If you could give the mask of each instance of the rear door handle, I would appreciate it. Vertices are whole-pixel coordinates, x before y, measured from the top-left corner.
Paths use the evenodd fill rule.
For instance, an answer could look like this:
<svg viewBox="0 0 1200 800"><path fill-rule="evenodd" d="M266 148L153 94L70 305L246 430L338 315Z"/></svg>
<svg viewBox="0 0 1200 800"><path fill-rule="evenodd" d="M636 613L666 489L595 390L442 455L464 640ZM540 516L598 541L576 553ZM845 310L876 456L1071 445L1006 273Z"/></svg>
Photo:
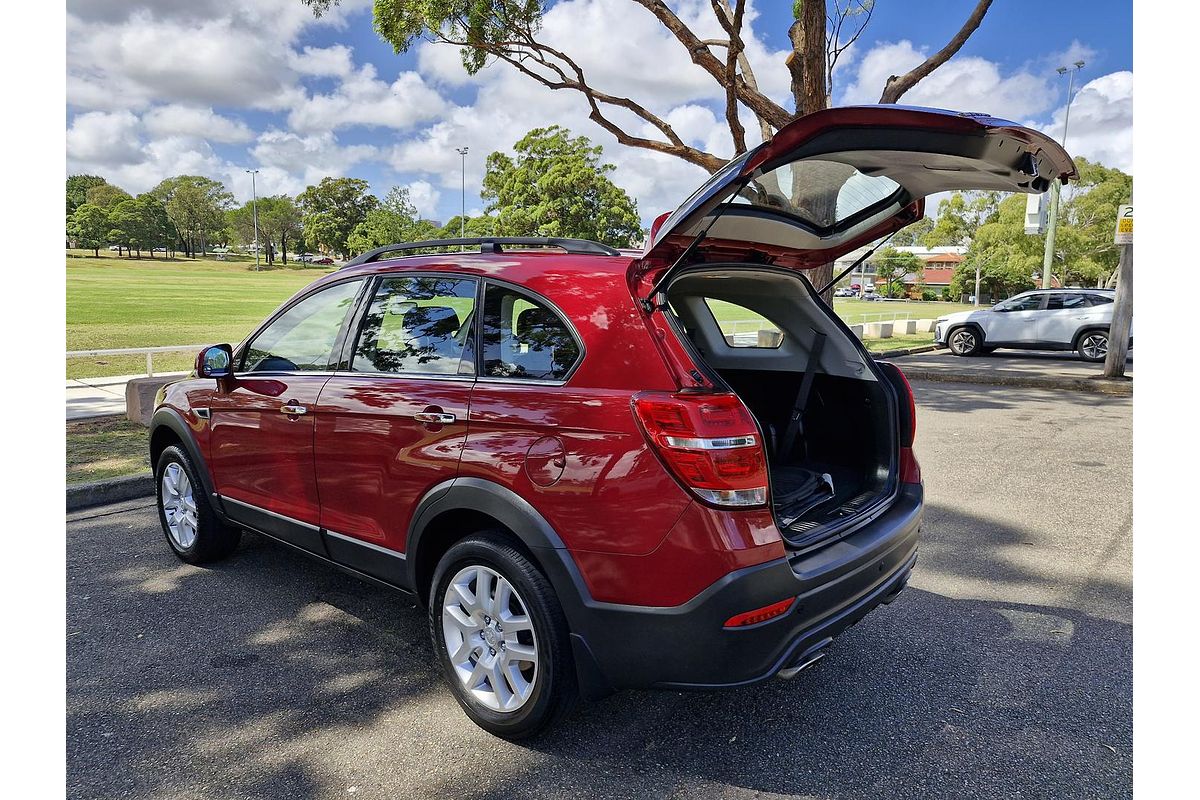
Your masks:
<svg viewBox="0 0 1200 800"><path fill-rule="evenodd" d="M422 411L414 414L414 419L422 423L443 424L449 424L455 422L457 418L454 413Z"/></svg>
<svg viewBox="0 0 1200 800"><path fill-rule="evenodd" d="M288 415L301 415L306 414L308 410L306 406L299 404L288 403L281 406L280 408L280 412Z"/></svg>

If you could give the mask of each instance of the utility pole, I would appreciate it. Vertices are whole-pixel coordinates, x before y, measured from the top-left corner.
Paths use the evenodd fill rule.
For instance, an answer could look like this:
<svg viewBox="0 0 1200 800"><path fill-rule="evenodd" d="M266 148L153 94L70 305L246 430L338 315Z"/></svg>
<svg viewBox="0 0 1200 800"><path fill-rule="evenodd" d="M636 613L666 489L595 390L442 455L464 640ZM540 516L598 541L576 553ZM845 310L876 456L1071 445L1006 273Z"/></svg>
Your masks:
<svg viewBox="0 0 1200 800"><path fill-rule="evenodd" d="M255 270L259 272L260 266L260 258L259 237L256 206L256 174L260 171L256 169L247 169L244 171L252 175L252 210L254 229L254 244L256 260Z"/></svg>
<svg viewBox="0 0 1200 800"><path fill-rule="evenodd" d="M1052 268L1061 189L1059 180L1054 180L1051 185L1050 192L1048 222L1045 244L1042 278L1042 289L1051 289L1052 281ZM1063 66L1056 69L1059 75L1068 74L1069 78L1062 144L1065 150L1069 120L1069 113L1072 100L1072 94L1074 75L1085 65L1084 60L1075 61L1073 69Z"/></svg>
<svg viewBox="0 0 1200 800"><path fill-rule="evenodd" d="M1104 364L1103 376L1107 378L1124 378L1132 314L1133 268L1133 208L1131 204L1119 206L1115 241L1120 249L1116 290L1114 299L1113 316L1109 331L1108 348Z"/></svg>
<svg viewBox="0 0 1200 800"><path fill-rule="evenodd" d="M462 163L462 168L461 172L462 178L462 190L461 194L462 204L462 208L460 218L460 238L465 238L465 158L470 148L465 146L460 148L455 148L461 157Z"/></svg>

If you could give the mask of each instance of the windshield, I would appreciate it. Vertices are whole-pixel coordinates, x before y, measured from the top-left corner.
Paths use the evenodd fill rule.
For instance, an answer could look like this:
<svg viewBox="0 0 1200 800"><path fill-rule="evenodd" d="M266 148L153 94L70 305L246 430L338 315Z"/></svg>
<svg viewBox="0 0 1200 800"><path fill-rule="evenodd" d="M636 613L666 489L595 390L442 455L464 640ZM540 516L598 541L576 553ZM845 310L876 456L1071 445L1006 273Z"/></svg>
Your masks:
<svg viewBox="0 0 1200 800"><path fill-rule="evenodd" d="M888 177L864 175L851 165L829 160L809 159L785 164L754 179L739 194L735 202L780 211L799 218L817 228L829 228L895 195L900 188L898 183Z"/></svg>

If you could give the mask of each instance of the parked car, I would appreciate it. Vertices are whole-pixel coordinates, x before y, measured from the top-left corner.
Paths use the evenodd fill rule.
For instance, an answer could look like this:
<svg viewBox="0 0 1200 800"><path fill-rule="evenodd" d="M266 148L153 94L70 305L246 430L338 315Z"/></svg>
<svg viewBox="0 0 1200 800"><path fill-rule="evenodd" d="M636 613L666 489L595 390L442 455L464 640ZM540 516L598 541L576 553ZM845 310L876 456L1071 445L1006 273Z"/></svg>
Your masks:
<svg viewBox="0 0 1200 800"><path fill-rule="evenodd" d="M310 253L301 253L296 256L298 261L305 263L311 262L314 256Z"/></svg>
<svg viewBox="0 0 1200 800"><path fill-rule="evenodd" d="M839 288L834 291L833 296L836 297L854 297L856 293L852 289L848 288Z"/></svg>
<svg viewBox="0 0 1200 800"><path fill-rule="evenodd" d="M160 519L168 545L181 560L196 564L229 556L248 528L364 578L411 592L428 613L434 658L466 715L493 734L515 739L535 734L562 716L575 701L629 688L712 689L793 676L818 661L841 631L902 592L915 562L924 505L912 392L898 367L876 361L816 293L804 272L917 220L927 193L976 189L1035 192L1076 174L1068 155L1047 135L984 115L883 106L829 109L801 118L719 171L674 213L657 218L644 253L630 255L597 243L566 239L479 238L477 253L403 255L437 243L396 244L371 251L300 291L236 347L220 344L202 350L192 377L167 386L158 396L149 438ZM710 309L732 305L773 324L778 336L728 340ZM806 171L827 177L829 161L845 170L842 184L805 180ZM779 186L801 186L804 197L780 196Z"/></svg>
<svg viewBox="0 0 1200 800"><path fill-rule="evenodd" d="M1112 320L1114 294L1113 290L1068 288L1024 292L988 308L955 313L938 318L935 325L935 342L948 347L957 356L972 356L991 352L998 348L1077 351L1082 361L1101 362L1107 355L1109 330Z"/></svg>
<svg viewBox="0 0 1200 800"><path fill-rule="evenodd" d="M322 257L318 258L311 259L311 263L321 265L331 265L335 263L333 259L329 257Z"/></svg>

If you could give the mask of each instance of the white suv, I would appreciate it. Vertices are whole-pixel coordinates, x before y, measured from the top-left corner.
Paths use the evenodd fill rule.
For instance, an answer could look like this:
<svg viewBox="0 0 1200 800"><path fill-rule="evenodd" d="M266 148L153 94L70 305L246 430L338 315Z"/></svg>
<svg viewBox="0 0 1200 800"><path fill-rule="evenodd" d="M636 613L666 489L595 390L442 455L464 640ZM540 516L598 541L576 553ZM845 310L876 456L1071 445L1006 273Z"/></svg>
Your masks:
<svg viewBox="0 0 1200 800"><path fill-rule="evenodd" d="M938 318L935 329L935 341L949 348L955 355L970 356L990 352L998 348L1077 351L1082 360L1096 362L1104 360L1108 349L1108 337L1112 316L1114 294L1110 289L1054 289L1021 293L990 308L956 313Z"/></svg>

